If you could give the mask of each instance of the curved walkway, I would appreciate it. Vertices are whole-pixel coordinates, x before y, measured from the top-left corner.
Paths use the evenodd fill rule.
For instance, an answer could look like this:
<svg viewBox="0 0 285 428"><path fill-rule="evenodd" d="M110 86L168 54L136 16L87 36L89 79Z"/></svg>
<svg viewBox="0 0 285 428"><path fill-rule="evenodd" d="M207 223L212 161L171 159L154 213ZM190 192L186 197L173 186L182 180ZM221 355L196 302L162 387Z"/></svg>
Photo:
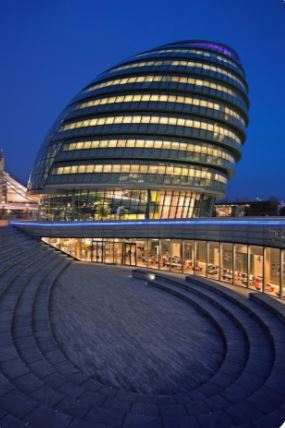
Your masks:
<svg viewBox="0 0 285 428"><path fill-rule="evenodd" d="M279 428L285 419L285 315L283 306L262 295L251 295L249 299L219 286L192 278L186 280L160 275L147 283L129 278L125 269L80 265L72 262L65 256L11 228L1 228L0 236L0 428L34 427L39 428L210 428Z"/></svg>

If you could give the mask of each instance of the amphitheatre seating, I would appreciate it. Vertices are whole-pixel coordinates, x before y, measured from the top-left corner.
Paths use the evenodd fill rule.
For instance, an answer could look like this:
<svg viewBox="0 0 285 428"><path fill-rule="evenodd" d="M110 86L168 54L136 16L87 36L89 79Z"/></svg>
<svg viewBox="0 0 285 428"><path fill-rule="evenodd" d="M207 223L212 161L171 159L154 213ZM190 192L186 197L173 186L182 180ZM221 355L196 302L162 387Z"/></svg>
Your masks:
<svg viewBox="0 0 285 428"><path fill-rule="evenodd" d="M226 348L225 358L216 373L207 382L184 394L164 395L151 395L122 391L117 388L101 384L72 363L65 352L64 344L59 343L55 334L50 313L50 304L53 288L62 272L70 265L71 259L47 246L28 237L15 229L0 227L0 428L30 427L41 428L89 428L207 428L211 427L278 428L285 419L285 313L282 306L263 296L255 294L248 299L217 285L195 277L182 279L169 275L142 273L141 278L147 280L148 285L179 298L202 311L221 332Z"/></svg>
<svg viewBox="0 0 285 428"><path fill-rule="evenodd" d="M223 330L227 348L225 359L219 370L209 383L199 387L190 394L191 398L187 403L189 414L193 414L201 422L210 424L217 411L224 413L223 421L228 416L231 420L231 425L224 426L257 427L280 427L285 419L285 305L259 293L252 293L248 299L222 286L197 277L186 277L186 281L169 275L163 275L159 273L152 279L147 278L148 284L164 291L197 306L215 320ZM241 333L240 339L231 337L233 330L232 321ZM237 362L241 366L238 374Z"/></svg>

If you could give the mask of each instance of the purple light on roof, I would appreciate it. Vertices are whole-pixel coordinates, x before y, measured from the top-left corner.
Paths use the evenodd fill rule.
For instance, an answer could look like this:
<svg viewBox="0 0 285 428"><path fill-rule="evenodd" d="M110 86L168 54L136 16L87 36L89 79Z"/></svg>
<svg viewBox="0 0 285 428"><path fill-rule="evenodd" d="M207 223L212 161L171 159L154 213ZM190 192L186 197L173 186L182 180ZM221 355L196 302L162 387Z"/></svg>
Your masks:
<svg viewBox="0 0 285 428"><path fill-rule="evenodd" d="M188 44L194 46L192 45L213 49L218 51L224 54L233 58L238 61L240 61L240 60L237 54L236 54L232 51L221 45L215 44L216 43L204 42L188 42Z"/></svg>

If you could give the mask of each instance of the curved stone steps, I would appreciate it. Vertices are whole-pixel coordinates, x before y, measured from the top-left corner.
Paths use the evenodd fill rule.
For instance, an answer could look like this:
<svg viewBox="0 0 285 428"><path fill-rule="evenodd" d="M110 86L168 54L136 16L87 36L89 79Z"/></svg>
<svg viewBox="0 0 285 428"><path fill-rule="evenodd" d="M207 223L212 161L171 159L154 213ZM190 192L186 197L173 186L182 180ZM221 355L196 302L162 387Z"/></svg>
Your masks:
<svg viewBox="0 0 285 428"><path fill-rule="evenodd" d="M27 256L22 264L11 267L12 275L8 277L4 275L1 276L2 294L0 302L0 316L4 322L1 325L0 343L1 347L0 358L1 381L0 390L1 395L0 406L3 413L9 412L1 422L2 426L9 426L12 424L22 425L18 418L23 418L34 409L39 407L39 402L28 397L21 390L21 384L23 384L23 378L28 376L27 366L23 362L17 353L15 343L20 340L24 339L25 346L29 346L29 342L30 337L25 335L30 332L21 331L21 335L13 337L11 326L12 321L15 316L15 307L19 302L22 289L29 287L37 274L45 275L44 267L49 270L55 267L51 262L52 258L58 265L59 256L49 254L49 258L47 261L47 252L38 245L36 253L31 251ZM20 385L14 380L20 378ZM30 319L24 328L26 328L31 321ZM20 322L24 323L24 319L19 319ZM60 412L54 412L58 416ZM26 418L25 426L28 426ZM67 417L70 423L71 418Z"/></svg>
<svg viewBox="0 0 285 428"><path fill-rule="evenodd" d="M9 423L11 418L20 418L24 423L29 425L43 427L42 415L47 414L49 418L48 426L67 426L74 418L84 424L83 420L79 418L90 412L89 419L90 423L101 421L110 423L115 420L123 420L126 410L114 409L114 405L126 405L126 401L111 402L117 392L111 388L105 388L89 379L69 362L61 352L56 341L53 350L45 348L49 323L48 308L48 302L50 289L58 273L54 268L51 259L58 260L66 257L56 254L52 256L44 251L42 264L37 263L40 256L32 258L33 262L26 263L14 268L13 277L8 280L0 304L9 306L9 314L5 321L6 342L9 347L10 354L6 355L7 361L1 361L0 355L0 371L4 373L9 384L9 390L3 391L2 410L8 413ZM56 369L59 364L64 374L60 379ZM93 390L101 388L100 394L95 394ZM107 405L102 409L103 401L108 401ZM80 384L86 381L86 385L82 388ZM43 318L44 308L48 311ZM40 292L48 290L48 294ZM14 410L15 402L18 409ZM38 252L42 246L38 245ZM41 341L41 348L37 345ZM12 330L10 325L12 319ZM53 365L49 363L53 360Z"/></svg>
<svg viewBox="0 0 285 428"><path fill-rule="evenodd" d="M194 287L196 293L203 295L205 299L210 297L217 301L222 305L230 307L232 312L235 312L235 316L241 316L241 309L248 313L252 318L247 326L252 336L259 334L256 330L256 322L260 323L264 331L268 337L273 348L268 351L274 356L272 363L268 363L263 364L261 360L268 357L268 352L262 347L263 343L260 340L260 336L252 338L250 352L252 356L249 371L244 371L241 377L232 388L225 389L222 394L223 398L234 403L240 400L240 403L228 406L226 411L236 424L247 422L249 413L253 422L266 420L268 423L268 412L275 413L279 402L282 406L283 399L282 395L285 385L280 383L280 389L276 385L276 379L270 383L273 375L275 362L278 361L278 350L275 349L276 342L275 332L284 337L282 331L284 332L284 325L277 325L276 318L264 313L264 311L260 311L249 301L231 292L223 291L222 286L218 287L218 292L214 286L209 292L209 287L205 286L207 292L203 291L203 286L197 285L188 286L182 281L169 278L166 281L175 283L177 287L181 287L188 292L192 292ZM272 364L271 370L262 382L256 384L255 379L257 375L261 375L266 365ZM203 413L207 413L206 407L202 408L197 401L198 411L195 408L195 414ZM248 389L248 393L240 394L240 387ZM258 367L256 370L253 365L255 360ZM203 404L209 404L209 400L205 400ZM223 402L217 404L223 407ZM206 416L203 416L203 420L206 421ZM267 399L272 396L272 400ZM208 420L210 423L211 415ZM282 412L277 413L280 416ZM225 292L224 296L220 295ZM236 308L234 303L232 302L236 302ZM279 377L280 372L278 368Z"/></svg>
<svg viewBox="0 0 285 428"><path fill-rule="evenodd" d="M228 328L228 319L230 318L234 324L237 324L247 338L247 345L250 351L252 344L255 340L252 331L250 335L245 325L240 321L240 317L236 315L234 316L230 309L220 304L220 302L206 295L200 290L190 290L188 285L182 282L165 279L171 285L175 288L171 290L172 294L177 287L183 287L184 294L179 291L182 298L190 298L190 303L194 301L197 303L197 296L201 307L206 307L204 302L208 301L210 305L207 310L209 315L213 314L213 305L216 306L215 316L217 321L220 317L220 328L224 329L224 333L227 334L227 341L228 347L225 360L217 374L210 380L211 384L209 385L205 384L195 389L191 395L194 399L210 397L220 390L224 390L233 383L233 380L237 381L244 373L245 369L249 362L254 361L254 355L248 354L247 359L242 361L243 365L236 377L233 376L236 364L241 362L239 358L239 354L242 349L240 340L231 338L227 332ZM267 345L267 339L264 335L262 330L258 331L259 337L258 341L263 345ZM152 286L158 284L157 280L149 282ZM228 316L225 319L221 318L221 314L223 312ZM231 379L229 378L229 374L231 374ZM212 383L217 385L213 387ZM164 286L162 282L160 286ZM251 320L247 320L248 322L252 322ZM245 395L248 391L244 391ZM195 297L191 295L194 293ZM255 328L259 329L256 325Z"/></svg>
<svg viewBox="0 0 285 428"><path fill-rule="evenodd" d="M1 382L1 395L0 406L3 411L8 413L1 422L1 426L14 426L10 424L16 424L20 426L20 422L18 419L23 417L38 405L37 401L29 399L29 398L15 387L14 380L24 369L24 373L27 370L25 366L18 357L15 348L11 331L11 326L9 322L13 316L13 310L9 310L5 311L5 307L7 303L6 296L9 301L9 306L12 306L11 297L17 298L17 294L9 294L6 287L5 292L0 301L0 313L5 315L5 324L1 324L1 331L5 330L5 346L0 342L1 347L0 358ZM13 279L18 280L17 285L19 286L24 279L28 282L30 277L26 275L23 277L23 271L27 274L23 266L22 272ZM30 268L30 263L25 266ZM40 259L34 258L35 262ZM33 275L30 271L28 275Z"/></svg>
<svg viewBox="0 0 285 428"><path fill-rule="evenodd" d="M285 394L285 328L285 308L283 304L265 295L258 293L251 293L249 299L243 299L235 293L230 290L224 289L218 285L214 287L209 283L205 282L201 285L198 280L197 288L205 288L217 294L223 295L227 298L246 309L251 316L263 323L266 327L267 334L271 337L272 345L274 349L275 355L270 376L269 376L264 384L270 388L275 389L277 393ZM282 384L278 386L274 379L278 375L279 380L282 380ZM258 358L264 358L262 351Z"/></svg>

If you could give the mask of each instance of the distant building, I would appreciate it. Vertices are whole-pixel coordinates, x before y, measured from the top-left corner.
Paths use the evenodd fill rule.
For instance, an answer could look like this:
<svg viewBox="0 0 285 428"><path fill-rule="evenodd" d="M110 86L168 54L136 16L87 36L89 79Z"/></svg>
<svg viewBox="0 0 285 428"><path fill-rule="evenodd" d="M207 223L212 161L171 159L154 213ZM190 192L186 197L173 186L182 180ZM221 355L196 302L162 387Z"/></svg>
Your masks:
<svg viewBox="0 0 285 428"><path fill-rule="evenodd" d="M0 151L0 218L3 219L18 217L16 218L35 218L38 208L38 203L34 200L27 196L26 197L27 188L13 178L5 171L4 166L4 155Z"/></svg>
<svg viewBox="0 0 285 428"><path fill-rule="evenodd" d="M232 217L253 216L251 217L260 216L274 216L285 215L285 206L284 201L280 201L273 198L268 200L262 201L250 201L228 202L217 202L215 205L214 215L217 217Z"/></svg>

